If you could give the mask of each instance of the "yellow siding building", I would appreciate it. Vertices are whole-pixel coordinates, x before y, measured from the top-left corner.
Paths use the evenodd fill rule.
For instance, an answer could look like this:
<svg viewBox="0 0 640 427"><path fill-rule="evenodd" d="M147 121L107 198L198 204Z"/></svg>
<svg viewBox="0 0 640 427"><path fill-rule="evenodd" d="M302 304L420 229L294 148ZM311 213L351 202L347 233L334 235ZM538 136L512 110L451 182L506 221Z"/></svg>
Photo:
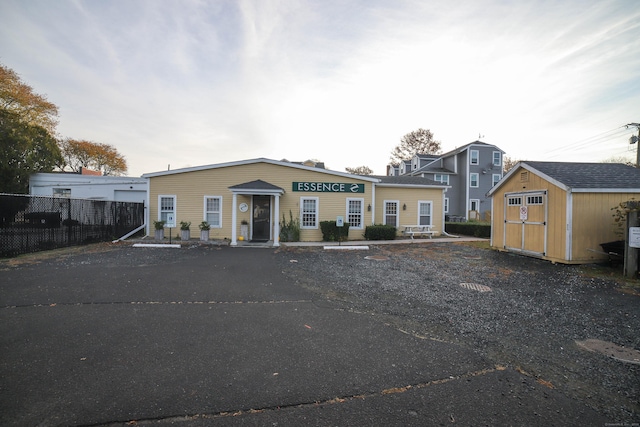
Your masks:
<svg viewBox="0 0 640 427"><path fill-rule="evenodd" d="M492 201L492 220L491 247L564 263L588 263L608 259L599 244L620 240L624 236L617 235L614 225L612 208L625 201L640 198L640 169L621 164L546 162L520 162L488 193Z"/></svg>
<svg viewBox="0 0 640 427"><path fill-rule="evenodd" d="M173 219L173 226L178 227L180 222L191 222L193 228L205 220L211 225L211 236L217 239L228 238L234 246L245 232L248 240L272 242L274 246L279 246L280 221L292 218L301 220L301 241L322 241L320 221L335 220L340 216L350 224L348 239L362 240L366 225L389 224L399 227L406 224L430 225L437 234L444 231L444 193L448 187L425 178L415 177L394 177L354 175L296 163L259 158L241 161L150 173L143 175L149 181L147 220L147 235L153 221Z"/></svg>

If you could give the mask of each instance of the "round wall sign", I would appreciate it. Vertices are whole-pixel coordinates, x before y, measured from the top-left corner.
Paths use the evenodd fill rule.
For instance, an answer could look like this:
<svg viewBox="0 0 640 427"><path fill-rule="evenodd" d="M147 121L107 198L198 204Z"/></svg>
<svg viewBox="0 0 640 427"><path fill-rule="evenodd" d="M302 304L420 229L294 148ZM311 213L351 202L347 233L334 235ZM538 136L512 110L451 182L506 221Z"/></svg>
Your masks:
<svg viewBox="0 0 640 427"><path fill-rule="evenodd" d="M239 206L239 210L242 212L246 212L248 209L248 205L245 203L241 203Z"/></svg>

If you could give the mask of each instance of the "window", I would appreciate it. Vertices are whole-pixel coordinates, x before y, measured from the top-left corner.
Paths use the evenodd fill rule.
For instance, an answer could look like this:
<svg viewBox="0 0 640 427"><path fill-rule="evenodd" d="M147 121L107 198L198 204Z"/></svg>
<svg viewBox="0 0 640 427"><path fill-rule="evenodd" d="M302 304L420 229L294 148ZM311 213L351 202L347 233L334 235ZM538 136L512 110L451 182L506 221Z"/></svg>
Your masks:
<svg viewBox="0 0 640 427"><path fill-rule="evenodd" d="M500 174L493 174L492 177L492 186L495 186L501 179L502 178Z"/></svg>
<svg viewBox="0 0 640 427"><path fill-rule="evenodd" d="M479 187L479 174L477 173L471 173L470 176L470 187Z"/></svg>
<svg viewBox="0 0 640 427"><path fill-rule="evenodd" d="M434 174L434 181L439 182L443 184L448 185L449 183L449 175L447 174Z"/></svg>
<svg viewBox="0 0 640 427"><path fill-rule="evenodd" d="M53 197L65 197L70 198L71 196L71 189L69 188L54 188L53 191Z"/></svg>
<svg viewBox="0 0 640 427"><path fill-rule="evenodd" d="M350 228L362 229L364 220L363 219L363 211L364 199L355 199L347 198L347 221L349 224Z"/></svg>
<svg viewBox="0 0 640 427"><path fill-rule="evenodd" d="M419 214L418 221L418 225L432 225L431 221L432 219L432 202L428 201L418 201L418 210Z"/></svg>
<svg viewBox="0 0 640 427"><path fill-rule="evenodd" d="M309 229L318 228L318 198L305 198L303 197L300 204L301 208L301 229Z"/></svg>
<svg viewBox="0 0 640 427"><path fill-rule="evenodd" d="M537 195L535 196L527 196L527 205L542 205L543 203L543 196L541 195Z"/></svg>
<svg viewBox="0 0 640 427"><path fill-rule="evenodd" d="M470 164L473 165L478 165L479 163L479 151L477 150L470 150Z"/></svg>
<svg viewBox="0 0 640 427"><path fill-rule="evenodd" d="M158 195L159 201L159 220L167 222L167 215L173 213L175 219L176 203L176 196L170 195L172 196Z"/></svg>
<svg viewBox="0 0 640 427"><path fill-rule="evenodd" d="M477 199L470 199L470 210L473 211L479 211L480 201Z"/></svg>
<svg viewBox="0 0 640 427"><path fill-rule="evenodd" d="M449 198L444 198L444 212L447 213L449 212Z"/></svg>
<svg viewBox="0 0 640 427"><path fill-rule="evenodd" d="M218 196L204 196L204 220L208 222L211 227L218 228L222 227L221 219L222 221L222 197Z"/></svg>
<svg viewBox="0 0 640 427"><path fill-rule="evenodd" d="M497 151L494 151L493 154L493 165L496 166L500 166L502 165L502 161L501 152Z"/></svg>
<svg viewBox="0 0 640 427"><path fill-rule="evenodd" d="M522 198L520 197L509 197L508 200L508 206L520 206L522 203Z"/></svg>
<svg viewBox="0 0 640 427"><path fill-rule="evenodd" d="M385 208L384 219L384 224L393 226L398 227L398 211L399 201L385 201L384 204Z"/></svg>

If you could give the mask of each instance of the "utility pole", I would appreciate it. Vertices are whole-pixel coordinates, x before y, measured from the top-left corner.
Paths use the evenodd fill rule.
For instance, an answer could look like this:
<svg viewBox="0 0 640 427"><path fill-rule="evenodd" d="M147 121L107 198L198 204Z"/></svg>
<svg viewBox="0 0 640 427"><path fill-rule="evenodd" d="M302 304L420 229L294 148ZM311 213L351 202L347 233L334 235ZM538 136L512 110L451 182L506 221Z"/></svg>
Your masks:
<svg viewBox="0 0 640 427"><path fill-rule="evenodd" d="M627 129L631 126L636 127L636 130L638 130L638 136L633 136L629 138L630 145L631 144L638 144L636 147L637 151L636 158L636 167L640 167L640 124L638 123L631 123L626 125Z"/></svg>

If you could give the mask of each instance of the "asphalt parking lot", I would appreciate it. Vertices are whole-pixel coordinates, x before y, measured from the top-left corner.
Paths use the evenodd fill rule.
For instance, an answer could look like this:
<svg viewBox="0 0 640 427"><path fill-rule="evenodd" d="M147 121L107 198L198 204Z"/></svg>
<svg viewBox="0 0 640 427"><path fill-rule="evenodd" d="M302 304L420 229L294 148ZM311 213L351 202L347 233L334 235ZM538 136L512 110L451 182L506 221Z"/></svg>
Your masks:
<svg viewBox="0 0 640 427"><path fill-rule="evenodd" d="M236 248L194 245L177 249L136 248L124 244L92 246L32 255L0 263L0 424L11 426L35 425L94 426L139 425L351 425L613 425L620 422L510 366L497 364L483 355L456 343L408 332L372 312L359 311L343 299L330 297L300 284L287 268L287 263L297 263L289 252L258 248ZM306 263L313 259L313 252L305 252Z"/></svg>

